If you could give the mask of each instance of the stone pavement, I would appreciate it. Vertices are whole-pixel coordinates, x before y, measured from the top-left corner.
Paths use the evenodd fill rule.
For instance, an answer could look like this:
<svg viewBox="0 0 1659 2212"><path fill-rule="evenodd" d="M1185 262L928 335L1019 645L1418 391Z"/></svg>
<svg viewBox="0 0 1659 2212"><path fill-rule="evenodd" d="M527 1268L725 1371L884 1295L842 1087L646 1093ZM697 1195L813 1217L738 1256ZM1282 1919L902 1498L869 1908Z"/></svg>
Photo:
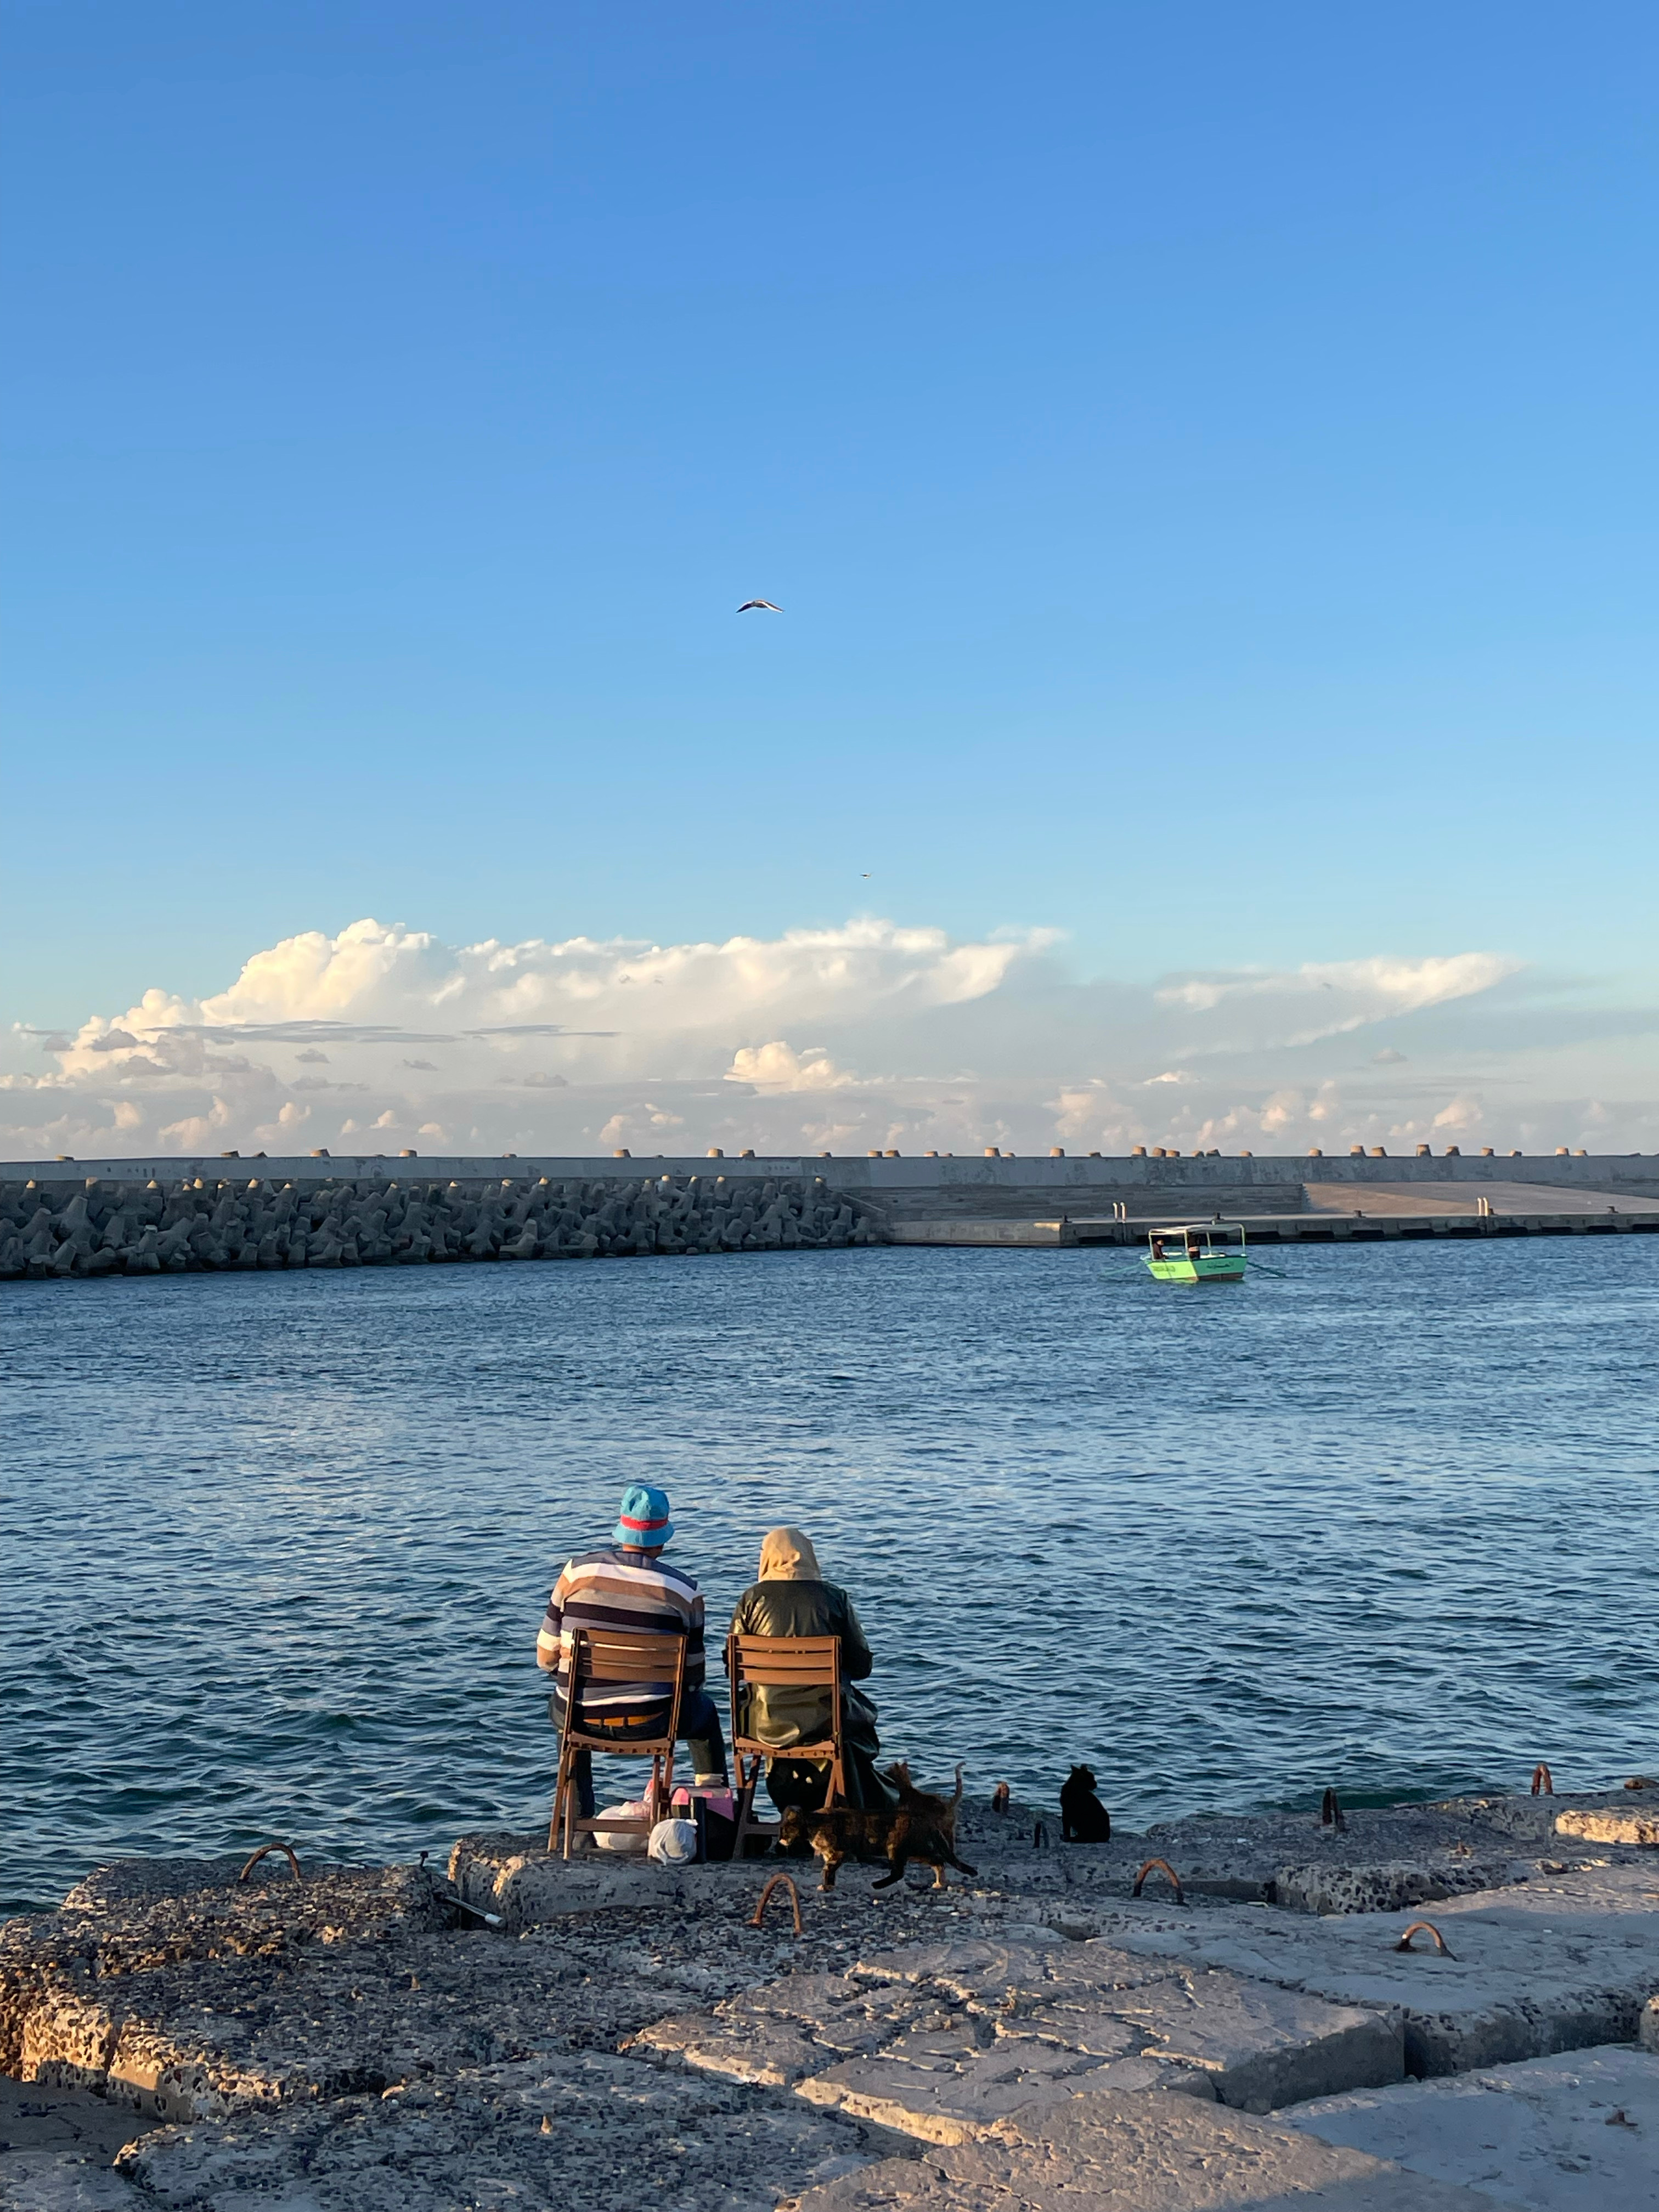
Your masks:
<svg viewBox="0 0 1659 2212"><path fill-rule="evenodd" d="M792 2199L791 2212L1491 2212L1492 2198L1407 2171L1397 2163L1185 2096L1098 2091L1012 2117L973 2142L910 2160L889 2160L859 2169Z"/></svg>
<svg viewBox="0 0 1659 2212"><path fill-rule="evenodd" d="M982 1870L972 1884L874 1893L850 1877L827 1896L804 1881L802 1936L781 1911L760 1930L748 1923L767 1866L667 1869L552 1859L522 1835L463 1838L445 1879L428 1869L263 1869L239 1885L234 1861L125 1863L79 1883L62 1909L0 1929L0 2068L18 2094L16 2134L0 2152L0 2206L22 2212L766 2212L796 2203L813 2212L1089 2212L1283 2206L1439 2211L1535 2201L1441 2166L1436 2087L1402 2080L1402 2067L1463 2081L1564 2048L1577 2055L1553 2086L1548 2124L1577 2142L1611 2064L1659 2059L1659 1865L1645 1846L1568 1841L1558 1816L1617 1807L1598 1799L1474 1799L1350 1815L1342 1831L1321 1830L1316 1812L1185 1822L1102 1846L1060 1850L1032 1810L963 1807L963 1854ZM1127 1894L1154 1851L1182 1875L1187 1903ZM1393 1948L1415 1908L1443 1928L1454 1957ZM1296 1905L1404 1903L1320 1917ZM1650 2124L1632 2089L1626 2116L1644 2136ZM1638 2212L1607 2193L1597 2212Z"/></svg>
<svg viewBox="0 0 1659 2212"><path fill-rule="evenodd" d="M1364 2008L1340 2005L1221 1971L1138 1958L1101 1943L964 1942L869 1954L842 1976L791 1977L734 1997L708 2013L668 2019L642 2030L633 2046L678 2056L689 2066L738 2079L792 2085L802 2098L933 2142L960 2143L1033 2101L1083 2089L1170 2087L1262 2113L1300 2098L1402 2078L1402 2041L1397 2017Z"/></svg>
<svg viewBox="0 0 1659 2212"><path fill-rule="evenodd" d="M1212 1966L1347 2004L1400 2008L1407 2073L1431 2076L1635 2038L1643 2008L1659 1990L1659 1866L1594 1866L1559 1873L1541 1868L1523 1883L1446 1899L1420 1915L1410 1911L1318 1919L1248 1907L1180 1914L1133 1904L1118 1909L1109 1921L1111 1942L1127 1950ZM1413 1920L1425 1917L1441 1931L1452 1956L1442 1956L1425 1936L1403 1954L1398 1942Z"/></svg>
<svg viewBox="0 0 1659 2212"><path fill-rule="evenodd" d="M1659 2056L1617 2045L1547 2057L1409 2086L1354 2093L1299 2106L1281 2117L1290 2128L1401 2163L1418 2174L1478 2188L1500 2205L1529 2207L1529 2212L1650 2212L1659 2201Z"/></svg>

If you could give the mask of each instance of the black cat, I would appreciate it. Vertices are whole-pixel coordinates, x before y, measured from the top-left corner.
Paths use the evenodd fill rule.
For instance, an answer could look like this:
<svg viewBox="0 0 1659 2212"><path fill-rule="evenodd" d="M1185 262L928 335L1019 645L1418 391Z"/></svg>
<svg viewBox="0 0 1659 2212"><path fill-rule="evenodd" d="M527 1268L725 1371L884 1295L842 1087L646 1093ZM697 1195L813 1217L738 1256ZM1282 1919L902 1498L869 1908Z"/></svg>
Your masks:
<svg viewBox="0 0 1659 2212"><path fill-rule="evenodd" d="M1110 1815L1096 1794L1097 1777L1087 1765L1073 1765L1060 1793L1063 1838L1069 1842L1098 1843L1110 1840Z"/></svg>

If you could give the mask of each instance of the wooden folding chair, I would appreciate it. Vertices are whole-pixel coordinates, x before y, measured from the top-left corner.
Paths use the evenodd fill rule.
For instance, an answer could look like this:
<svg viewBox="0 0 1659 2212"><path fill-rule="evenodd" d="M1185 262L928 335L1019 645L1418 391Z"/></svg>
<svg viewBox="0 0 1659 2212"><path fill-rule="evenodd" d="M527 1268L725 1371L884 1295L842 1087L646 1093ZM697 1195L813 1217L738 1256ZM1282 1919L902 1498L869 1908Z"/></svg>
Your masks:
<svg viewBox="0 0 1659 2212"><path fill-rule="evenodd" d="M740 1860L749 1835L776 1836L779 1823L754 1818L754 1798L766 1760L781 1757L828 1764L829 1779L823 1803L826 1808L846 1796L839 1637L782 1638L735 1632L728 1637L726 1650L738 1814L732 1856ZM829 1735L820 1741L780 1747L763 1742L748 1731L748 1692L753 1686L829 1690L831 1717Z"/></svg>
<svg viewBox="0 0 1659 2212"><path fill-rule="evenodd" d="M554 1850L562 1827L563 1857L570 1858L574 1836L580 1832L648 1833L659 1820L668 1818L672 1792L672 1765L684 1685L686 1638L681 1634L579 1628L572 1632L570 1665L565 1681L565 1713L547 1849ZM583 1749L614 1756L652 1758L652 1775L645 1796L647 1819L580 1816L574 1770L577 1753ZM583 1716L583 1694L592 1685L660 1682L671 1684L664 1732L647 1737L626 1726Z"/></svg>

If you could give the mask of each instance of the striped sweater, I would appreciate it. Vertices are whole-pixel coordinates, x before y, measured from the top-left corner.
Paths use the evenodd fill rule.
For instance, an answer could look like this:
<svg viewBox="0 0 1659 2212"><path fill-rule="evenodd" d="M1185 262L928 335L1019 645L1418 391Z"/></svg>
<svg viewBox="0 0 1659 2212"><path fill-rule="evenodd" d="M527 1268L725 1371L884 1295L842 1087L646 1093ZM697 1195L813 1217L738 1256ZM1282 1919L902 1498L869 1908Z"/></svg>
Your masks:
<svg viewBox="0 0 1659 2212"><path fill-rule="evenodd" d="M694 1578L659 1557L654 1560L611 1547L579 1555L568 1561L551 1593L537 1641L537 1664L556 1677L559 1694L567 1691L573 1630L584 1627L685 1634L687 1641L684 1686L688 1694L702 1687L705 1677L703 1601ZM584 1718L589 1723L659 1722L663 1702L672 1692L672 1684L665 1683L606 1683L591 1686L582 1700Z"/></svg>

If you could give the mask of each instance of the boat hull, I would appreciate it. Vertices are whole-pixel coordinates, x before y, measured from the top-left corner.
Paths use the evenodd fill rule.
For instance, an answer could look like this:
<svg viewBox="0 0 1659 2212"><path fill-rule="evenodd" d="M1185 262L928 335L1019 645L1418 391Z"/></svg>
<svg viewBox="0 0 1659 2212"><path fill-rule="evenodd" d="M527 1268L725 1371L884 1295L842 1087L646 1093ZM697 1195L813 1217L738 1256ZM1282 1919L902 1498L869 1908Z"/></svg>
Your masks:
<svg viewBox="0 0 1659 2212"><path fill-rule="evenodd" d="M1201 1284L1243 1280L1246 1270L1246 1259L1240 1254L1219 1254L1212 1255L1201 1255L1195 1258L1155 1260L1148 1258L1145 1263L1156 1280L1185 1284Z"/></svg>

